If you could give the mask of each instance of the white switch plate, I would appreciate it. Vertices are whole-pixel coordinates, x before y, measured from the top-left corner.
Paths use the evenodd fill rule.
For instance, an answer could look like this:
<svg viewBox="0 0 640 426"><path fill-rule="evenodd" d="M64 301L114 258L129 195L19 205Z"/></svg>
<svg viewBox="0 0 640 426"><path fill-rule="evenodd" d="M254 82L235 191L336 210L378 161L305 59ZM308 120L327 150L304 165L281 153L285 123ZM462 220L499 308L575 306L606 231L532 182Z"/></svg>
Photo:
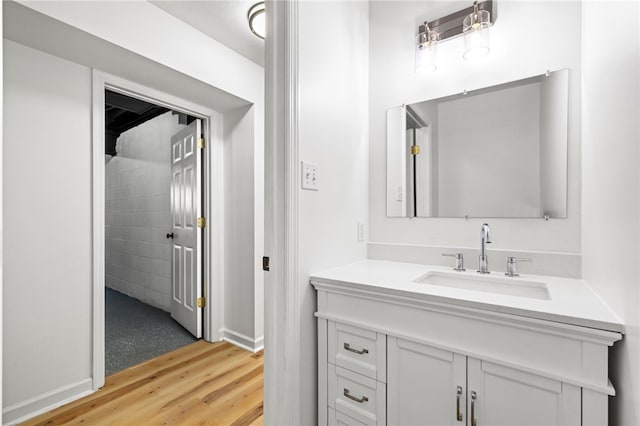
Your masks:
<svg viewBox="0 0 640 426"><path fill-rule="evenodd" d="M357 237L359 242L363 242L365 238L364 233L365 235L364 228L364 223L363 223L360 221L358 221L357 226Z"/></svg>
<svg viewBox="0 0 640 426"><path fill-rule="evenodd" d="M318 170L317 166L307 162L302 161L302 189L315 190L317 191L319 189L318 184Z"/></svg>
<svg viewBox="0 0 640 426"><path fill-rule="evenodd" d="M403 188L402 186L398 186L396 190L396 201L400 201L399 202L403 201Z"/></svg>

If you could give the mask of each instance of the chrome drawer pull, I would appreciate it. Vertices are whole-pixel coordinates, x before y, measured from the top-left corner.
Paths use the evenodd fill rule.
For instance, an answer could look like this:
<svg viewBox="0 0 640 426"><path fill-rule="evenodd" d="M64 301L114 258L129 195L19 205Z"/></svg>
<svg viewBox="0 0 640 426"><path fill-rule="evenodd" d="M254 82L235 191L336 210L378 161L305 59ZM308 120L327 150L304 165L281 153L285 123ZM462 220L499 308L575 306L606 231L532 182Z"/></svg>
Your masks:
<svg viewBox="0 0 640 426"><path fill-rule="evenodd" d="M361 350L357 350L350 347L349 343L344 343L344 349L346 350L360 355L369 353L368 349L364 348Z"/></svg>
<svg viewBox="0 0 640 426"><path fill-rule="evenodd" d="M462 391L463 391L461 386L457 386L456 401L456 420L460 423L463 419L460 406Z"/></svg>
<svg viewBox="0 0 640 426"><path fill-rule="evenodd" d="M475 405L477 396L475 391L471 391L471 426L477 426L477 423L475 415Z"/></svg>
<svg viewBox="0 0 640 426"><path fill-rule="evenodd" d="M365 396L362 396L362 398L357 398L351 395L349 389L345 388L344 389L344 396L350 399L359 403L367 402L368 400L369 399Z"/></svg>

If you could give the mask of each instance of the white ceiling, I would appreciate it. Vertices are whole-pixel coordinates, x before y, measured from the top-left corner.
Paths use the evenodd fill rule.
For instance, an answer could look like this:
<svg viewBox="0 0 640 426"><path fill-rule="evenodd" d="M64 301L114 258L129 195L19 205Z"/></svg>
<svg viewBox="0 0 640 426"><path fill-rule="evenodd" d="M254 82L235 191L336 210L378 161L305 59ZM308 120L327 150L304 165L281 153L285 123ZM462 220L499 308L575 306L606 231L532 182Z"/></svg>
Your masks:
<svg viewBox="0 0 640 426"><path fill-rule="evenodd" d="M256 0L148 0L152 3L163 10L258 64L264 67L264 41L253 34L249 28L247 14L251 6L259 1Z"/></svg>

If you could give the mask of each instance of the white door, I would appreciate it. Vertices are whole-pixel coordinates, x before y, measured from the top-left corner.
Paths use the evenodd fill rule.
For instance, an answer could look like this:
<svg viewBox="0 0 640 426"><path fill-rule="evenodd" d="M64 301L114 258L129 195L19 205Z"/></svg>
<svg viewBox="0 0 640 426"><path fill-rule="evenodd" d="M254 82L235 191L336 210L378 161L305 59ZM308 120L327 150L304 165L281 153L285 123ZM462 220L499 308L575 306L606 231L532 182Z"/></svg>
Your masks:
<svg viewBox="0 0 640 426"><path fill-rule="evenodd" d="M477 426L487 425L496 426L528 426L581 425L581 389L576 386L470 357L468 361L468 393L467 397L469 424L474 421Z"/></svg>
<svg viewBox="0 0 640 426"><path fill-rule="evenodd" d="M414 201L416 205L416 212L418 217L428 217L433 215L433 189L433 165L434 153L432 145L431 130L431 126L428 125L421 128L415 129L415 144L420 147L420 151L415 157L416 190L415 191L416 200Z"/></svg>
<svg viewBox="0 0 640 426"><path fill-rule="evenodd" d="M448 351L391 336L387 336L387 355L388 359L387 376L387 424L392 425L461 426L466 424L466 356Z"/></svg>
<svg viewBox="0 0 640 426"><path fill-rule="evenodd" d="M201 134L201 120L196 120L187 127L172 137L172 165L171 198L173 244L172 255L172 297L171 316L197 338L202 337L202 308L198 308L198 301L202 294L202 263L201 259L202 241L202 229L197 222L201 214L202 151L198 147L198 140Z"/></svg>

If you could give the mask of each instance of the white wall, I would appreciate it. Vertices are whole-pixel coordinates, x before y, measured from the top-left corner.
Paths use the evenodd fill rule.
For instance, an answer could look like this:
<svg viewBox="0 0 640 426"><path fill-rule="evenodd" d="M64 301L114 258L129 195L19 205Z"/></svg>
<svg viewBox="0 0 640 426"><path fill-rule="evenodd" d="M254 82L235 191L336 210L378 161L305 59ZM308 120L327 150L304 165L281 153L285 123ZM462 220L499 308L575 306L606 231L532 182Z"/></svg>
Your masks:
<svg viewBox="0 0 640 426"><path fill-rule="evenodd" d="M250 267L252 262L261 257L262 247L259 252L253 244L256 227L254 221L255 207L256 203L254 195L254 178L257 171L254 166L254 111L250 106L225 114L224 120L225 138L225 181L228 189L225 193L225 291L225 337L249 348L254 349L261 345L262 331L257 329L257 322L262 323L262 317L257 316L255 306L264 302L256 296L256 270Z"/></svg>
<svg viewBox="0 0 640 426"><path fill-rule="evenodd" d="M386 214L390 216L398 216L402 217L407 215L407 206L409 198L407 183L407 144L406 140L408 133L406 129L406 110L403 106L387 110L386 115L387 124L386 131L386 138L388 141L387 149L388 167L386 171L386 191L387 196L386 201Z"/></svg>
<svg viewBox="0 0 640 426"><path fill-rule="evenodd" d="M479 231L484 219L406 218L386 218L385 170L386 166L385 111L389 108L515 80L541 74L549 70L570 68L569 165L568 218L546 221L539 219L489 219L493 234L491 251L530 252L578 253L580 249L580 67L581 3L574 1L542 2L538 1L498 2L498 19L491 31L491 54L477 61L462 60L463 38L440 43L438 53L439 67L435 73L420 75L414 74L414 39L419 23L446 15L462 7L460 2L446 2L374 1L370 6L370 194L370 255L377 243L460 248L471 248L477 252L479 243ZM547 28L561 28L561 37L557 31L540 31L541 22ZM538 261L524 266L523 271L540 266ZM495 268L505 269L501 260L494 262ZM439 251L431 260L442 262Z"/></svg>
<svg viewBox="0 0 640 426"><path fill-rule="evenodd" d="M170 138L186 126L178 124L178 116L169 111L121 134L116 143L117 155L108 159L105 168L105 258L105 285L165 311L171 311L171 240L166 238L166 234L171 231L171 210L170 193L171 171Z"/></svg>
<svg viewBox="0 0 640 426"><path fill-rule="evenodd" d="M263 198L262 177L264 118L264 83L263 68L176 20L147 2L101 2L92 7L93 2L35 2L29 5L59 20L55 20L15 3L3 4L8 24L4 26L4 36L55 54L54 62L65 58L85 66L69 65L87 71L87 80L78 77L71 81L58 73L59 67L32 66L27 55L13 55L14 67L25 67L24 78L30 80L21 86L37 102L48 105L51 89L38 81L63 80L71 96L79 90L87 90L87 97L81 109L82 118L73 122L70 131L66 126L66 119L57 116L57 111L66 109L68 103L56 104L57 108L39 110L43 120L50 124L49 133L64 135L77 128L87 129L81 149L63 149L67 157L58 162L49 181L53 183L66 179L69 173L74 173L71 183L64 189L73 196L51 198L52 191L47 192L44 201L51 201L53 214L69 205L82 207L73 211L73 237L63 241L76 244L81 253L72 260L58 261L52 271L36 270L28 273L47 275L47 287L54 295L54 300L61 298L73 305L65 312L74 317L71 327L60 327L61 318L48 293L16 292L5 291L4 306L23 306L28 303L38 306L39 318L54 318L46 336L37 338L54 346L52 362L42 358L34 358L26 381L16 382L18 376L5 377L4 400L17 401L20 407L12 412L12 418L34 414L38 410L58 405L68 398L76 398L91 387L91 261L91 155L91 87L90 66L223 114L243 106L253 105L253 157L246 160L260 166L252 180L254 238L246 253L263 247ZM14 309L5 313L5 322L12 322L14 329L7 360L23 359L35 341L31 336L36 317L25 317L23 310ZM23 244L37 245L39 250L58 253L58 241L45 233L45 238L22 225L12 225L12 229L20 229ZM35 140L29 153L34 153L30 161L47 166L50 135ZM255 304L262 304L260 258L251 257L241 267L255 270ZM5 121L5 133L27 133L34 123L13 119ZM5 259L5 266L31 264L32 254L14 251L12 246L12 259ZM5 180L4 194L24 193L20 180ZM17 157L5 150L4 163L18 162ZM253 305L248 313L237 311L234 315L242 316L260 312L260 308ZM262 330L262 316L255 318L255 331ZM128 19L136 21L124 31L120 29ZM170 34L171 40L163 44L156 40ZM116 27L107 23L110 16L121 24ZM33 50L8 42L21 52ZM64 356L58 356L57 351L70 351ZM222 268L216 268L213 274L222 274ZM5 287L9 275L5 268ZM36 51L35 56L50 56ZM83 288L75 289L81 279ZM87 241L86 247L75 240ZM76 212L83 220L76 220ZM10 244L5 234L5 245ZM63 278L64 272L71 276Z"/></svg>
<svg viewBox="0 0 640 426"><path fill-rule="evenodd" d="M3 220L5 252L3 278L4 290L3 369L3 401L4 421L10 421L25 413L20 410L22 403L50 392L60 392L65 397L64 388L72 388L76 394L91 388L91 179L91 115L91 74L90 69L5 40L4 49L4 142L3 151L5 215Z"/></svg>
<svg viewBox="0 0 640 426"><path fill-rule="evenodd" d="M317 422L317 344L316 321L313 314L316 309L315 291L309 283L310 273L366 258L366 244L357 240L357 220L366 222L368 201L368 29L368 2L345 2L305 1L299 3L299 159L318 165L319 191L300 190L298 211L299 215L299 318L287 319L300 322L300 396L301 424L310 425Z"/></svg>
<svg viewBox="0 0 640 426"><path fill-rule="evenodd" d="M19 1L24 5L88 33L137 53L158 63L181 72L230 93L253 102L258 102L263 91L263 68L152 4L146 1L99 1L81 2L53 1Z"/></svg>
<svg viewBox="0 0 640 426"><path fill-rule="evenodd" d="M588 1L583 6L583 161L583 221L582 228L583 276L624 321L626 332L623 341L617 343L611 353L611 379L618 395L611 399L610 425L640 425L640 190L640 86L639 82L640 68L640 8L637 2ZM608 29L606 40L596 33L602 22L617 22Z"/></svg>

